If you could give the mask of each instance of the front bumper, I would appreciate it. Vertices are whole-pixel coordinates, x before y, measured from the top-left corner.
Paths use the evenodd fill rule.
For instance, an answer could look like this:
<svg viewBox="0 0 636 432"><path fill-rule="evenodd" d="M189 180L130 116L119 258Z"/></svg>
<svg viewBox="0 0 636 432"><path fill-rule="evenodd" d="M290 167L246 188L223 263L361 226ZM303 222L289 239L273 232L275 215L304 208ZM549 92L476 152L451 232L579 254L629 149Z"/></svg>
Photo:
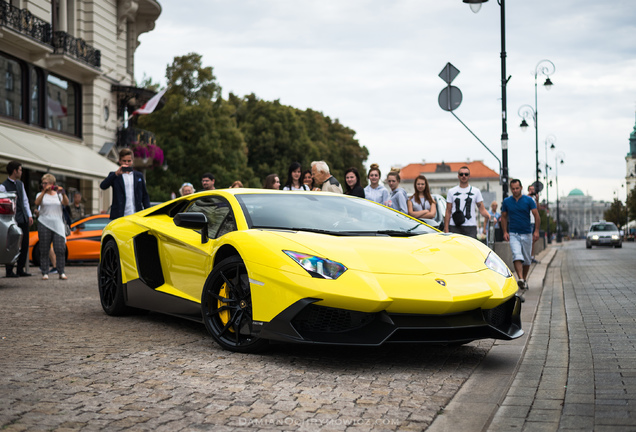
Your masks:
<svg viewBox="0 0 636 432"><path fill-rule="evenodd" d="M493 309L476 309L459 313L435 315L401 314L382 312L369 313L322 306L313 304L321 300L314 298L305 298L293 304L268 323L255 321L253 327L255 336L271 340L296 343L376 346L386 343L464 343L479 339L489 338L507 340L515 339L525 334L521 328L521 300L514 296Z"/></svg>
<svg viewBox="0 0 636 432"><path fill-rule="evenodd" d="M602 238L594 239L590 239L592 238L587 239L588 244L592 246L616 246L621 244L621 240L619 239L613 239L610 237L600 237Z"/></svg>

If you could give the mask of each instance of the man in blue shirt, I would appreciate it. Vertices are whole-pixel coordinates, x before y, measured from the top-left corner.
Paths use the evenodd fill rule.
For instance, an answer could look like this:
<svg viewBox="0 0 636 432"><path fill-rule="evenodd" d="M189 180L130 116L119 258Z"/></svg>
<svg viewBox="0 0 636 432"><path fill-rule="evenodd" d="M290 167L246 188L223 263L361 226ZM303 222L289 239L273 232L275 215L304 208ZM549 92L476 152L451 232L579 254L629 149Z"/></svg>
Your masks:
<svg viewBox="0 0 636 432"><path fill-rule="evenodd" d="M522 194L522 186L520 180L514 179L510 181L510 190L513 195L504 199L502 206L501 223L505 241L509 241L512 253L515 270L518 276L518 287L527 290L528 286L526 281L531 263L532 244L539 238L540 217L534 199L528 196ZM530 213L534 216L535 223L533 231L530 221Z"/></svg>

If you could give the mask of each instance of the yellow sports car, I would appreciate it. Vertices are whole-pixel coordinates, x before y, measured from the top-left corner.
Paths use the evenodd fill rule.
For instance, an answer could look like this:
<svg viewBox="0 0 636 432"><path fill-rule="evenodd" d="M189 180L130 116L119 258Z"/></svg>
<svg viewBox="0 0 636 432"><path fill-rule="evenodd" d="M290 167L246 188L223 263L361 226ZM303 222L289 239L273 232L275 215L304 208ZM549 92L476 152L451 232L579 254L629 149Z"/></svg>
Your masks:
<svg viewBox="0 0 636 432"><path fill-rule="evenodd" d="M461 235L443 234L418 220L368 200L332 193L249 189L224 189L188 195L111 222L103 231L98 275L101 304L107 315L121 315L136 309L146 309L203 322L214 339L226 350L255 353L273 341L374 346L394 342L460 344L483 338L512 339L522 336L520 317L521 303L516 294L518 285L504 262L482 243Z"/></svg>

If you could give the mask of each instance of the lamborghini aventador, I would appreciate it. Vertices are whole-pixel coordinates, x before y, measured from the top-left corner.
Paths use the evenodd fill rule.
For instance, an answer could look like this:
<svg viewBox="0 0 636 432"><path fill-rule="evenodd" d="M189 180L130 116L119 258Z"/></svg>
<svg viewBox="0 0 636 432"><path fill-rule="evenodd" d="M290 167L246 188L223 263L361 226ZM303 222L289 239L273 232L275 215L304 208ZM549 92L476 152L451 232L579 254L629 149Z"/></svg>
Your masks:
<svg viewBox="0 0 636 432"><path fill-rule="evenodd" d="M460 344L483 338L512 340L522 335L517 284L505 263L485 245L465 236L443 233L402 213L361 198L321 192L295 192L252 189L224 189L191 194L111 222L103 231L98 275L101 304L107 315L122 315L140 308L202 322L216 342L228 351L255 352L267 347L271 341L312 344L335 344L377 346L386 343L419 343Z"/></svg>

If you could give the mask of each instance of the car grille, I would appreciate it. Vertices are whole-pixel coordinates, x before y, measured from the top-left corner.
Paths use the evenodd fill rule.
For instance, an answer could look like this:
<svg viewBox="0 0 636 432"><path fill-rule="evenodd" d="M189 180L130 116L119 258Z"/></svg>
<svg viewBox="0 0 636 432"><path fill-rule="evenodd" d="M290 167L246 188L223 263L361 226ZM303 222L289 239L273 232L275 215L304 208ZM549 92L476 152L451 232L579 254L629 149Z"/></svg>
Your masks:
<svg viewBox="0 0 636 432"><path fill-rule="evenodd" d="M484 318L487 323L501 331L507 332L511 324L511 317L514 306L513 302L508 301L492 309L484 310L483 312Z"/></svg>
<svg viewBox="0 0 636 432"><path fill-rule="evenodd" d="M292 321L293 326L301 333L306 331L315 332L340 332L349 331L363 326L371 322L374 318L376 314L345 310L315 305L311 304L304 308Z"/></svg>

